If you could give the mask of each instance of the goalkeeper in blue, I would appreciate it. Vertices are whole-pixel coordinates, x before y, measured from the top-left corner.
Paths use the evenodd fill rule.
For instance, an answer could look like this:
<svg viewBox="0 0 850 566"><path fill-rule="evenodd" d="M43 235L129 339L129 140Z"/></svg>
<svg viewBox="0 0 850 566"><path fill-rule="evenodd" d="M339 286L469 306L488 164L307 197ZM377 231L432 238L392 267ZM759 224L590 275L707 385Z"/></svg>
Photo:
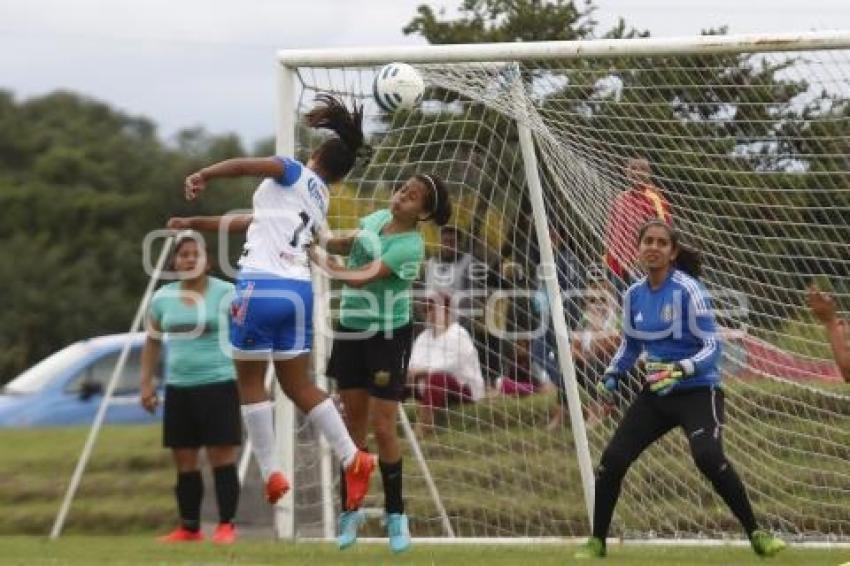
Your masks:
<svg viewBox="0 0 850 566"><path fill-rule="evenodd" d="M623 330L621 344L599 384L600 392L611 394L641 355L645 355L646 385L629 407L602 455L596 474L592 536L576 554L577 558L605 557L606 538L623 479L629 467L646 448L674 428L680 427L687 436L693 460L742 525L756 554L764 556L774 555L786 546L782 540L758 528L746 490L723 450L724 397L717 364L721 356L711 300L699 281L701 258L700 253L681 244L677 232L663 221L651 221L641 227L638 236L638 251L647 275L629 288L624 297Z"/></svg>

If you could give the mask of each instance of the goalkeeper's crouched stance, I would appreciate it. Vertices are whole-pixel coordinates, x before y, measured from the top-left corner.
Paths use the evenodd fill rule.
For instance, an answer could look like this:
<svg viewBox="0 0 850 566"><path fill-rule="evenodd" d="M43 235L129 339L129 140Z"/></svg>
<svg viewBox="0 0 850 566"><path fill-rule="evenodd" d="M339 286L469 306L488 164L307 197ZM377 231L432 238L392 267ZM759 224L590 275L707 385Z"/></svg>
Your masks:
<svg viewBox="0 0 850 566"><path fill-rule="evenodd" d="M758 527L745 488L723 450L724 396L717 367L720 351L710 299L698 280L701 259L698 252L679 244L677 232L661 221L652 221L642 227L638 236L639 255L648 275L630 287L624 299L624 330L621 344L599 385L599 391L611 394L617 387L619 381L644 352L646 356L646 386L628 409L603 454L597 470L592 536L576 554L577 558L603 557L606 553L605 541L624 476L632 463L651 444L675 427L681 427L687 436L694 462L729 507L746 532L756 553L765 556L773 555L786 547L784 542Z"/></svg>

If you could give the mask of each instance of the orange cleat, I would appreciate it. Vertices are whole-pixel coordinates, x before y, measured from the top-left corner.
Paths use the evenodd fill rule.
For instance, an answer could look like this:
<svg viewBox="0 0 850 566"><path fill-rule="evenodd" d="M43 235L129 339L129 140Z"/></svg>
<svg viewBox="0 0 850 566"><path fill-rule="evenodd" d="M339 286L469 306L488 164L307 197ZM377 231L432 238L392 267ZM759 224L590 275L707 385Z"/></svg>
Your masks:
<svg viewBox="0 0 850 566"><path fill-rule="evenodd" d="M346 510L354 510L359 508L368 491L370 476L376 466L375 457L359 449L352 462L345 471L346 490L347 494L346 503Z"/></svg>
<svg viewBox="0 0 850 566"><path fill-rule="evenodd" d="M211 539L213 543L220 544L232 544L236 542L237 536L236 529L233 523L219 523Z"/></svg>
<svg viewBox="0 0 850 566"><path fill-rule="evenodd" d="M192 531L180 526L167 535L162 536L158 538L158 542L165 543L196 542L205 540L202 531Z"/></svg>
<svg viewBox="0 0 850 566"><path fill-rule="evenodd" d="M281 472L273 472L267 479L265 488L266 498L270 504L274 504L284 496L290 490L290 485L288 481Z"/></svg>

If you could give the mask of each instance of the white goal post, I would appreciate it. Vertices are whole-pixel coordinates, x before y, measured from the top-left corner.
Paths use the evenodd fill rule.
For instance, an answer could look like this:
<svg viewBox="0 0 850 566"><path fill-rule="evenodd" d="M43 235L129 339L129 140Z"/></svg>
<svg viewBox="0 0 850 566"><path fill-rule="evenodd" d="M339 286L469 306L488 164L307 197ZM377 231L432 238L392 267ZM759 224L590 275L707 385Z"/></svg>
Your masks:
<svg viewBox="0 0 850 566"><path fill-rule="evenodd" d="M630 159L644 159L684 238L705 253L705 282L715 301L724 342L723 372L726 401L725 447L752 497L757 516L766 527L798 541L850 541L850 387L840 383L819 329L804 307L804 285L812 279L829 286L841 306L850 303L850 31L787 34L301 50L280 50L277 59L277 152L295 156L311 142L298 120L318 92L332 92L366 104L366 129L376 156L332 191L331 228L354 228L356 219L383 205L394 185L414 171L435 172L445 179L454 197L459 250L488 271L478 287L488 307L463 319L480 353L483 372L494 391L526 366L540 390L528 396L492 395L472 405L452 406L438 416L436 434L419 440L406 434L405 489L414 537L455 535L469 539L574 537L588 534L593 501L593 469L630 395L608 410L582 384L582 373L604 364L607 353L590 345L603 330L588 327L594 297L623 287L605 263L612 204L631 180L624 168ZM672 432L637 461L626 477L611 532L627 538L737 538L742 535L733 518L695 468L680 433ZM338 506L329 453L287 401L277 402L276 429L285 475L293 481L293 493L277 507L276 524L280 538L329 538ZM388 116L371 100L371 81L377 68L392 61L413 64L423 74L427 91L421 108ZM317 330L329 327L328 281L317 281L315 366L320 382L331 342ZM578 284L566 294L558 277L534 276L536 266L561 266L564 245L571 251ZM547 320L555 327L551 337L522 334ZM430 256L438 255L438 232L425 228ZM381 482L374 482L368 504L382 504ZM404 409L415 419L416 402L410 399ZM564 375L561 399L553 374ZM566 421L550 420L560 405ZM376 522L369 534L381 535Z"/></svg>

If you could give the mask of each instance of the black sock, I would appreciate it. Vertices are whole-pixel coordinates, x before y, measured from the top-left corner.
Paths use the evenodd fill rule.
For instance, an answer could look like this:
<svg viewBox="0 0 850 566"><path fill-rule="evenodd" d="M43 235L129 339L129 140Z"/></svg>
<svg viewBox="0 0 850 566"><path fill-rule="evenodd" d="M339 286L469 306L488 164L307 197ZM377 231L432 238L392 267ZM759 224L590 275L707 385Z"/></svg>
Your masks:
<svg viewBox="0 0 850 566"><path fill-rule="evenodd" d="M218 504L220 523L232 523L235 516L238 504L240 490L236 466L235 464L227 465L213 468L216 497Z"/></svg>
<svg viewBox="0 0 850 566"><path fill-rule="evenodd" d="M402 459L394 463L379 462L385 498L385 510L387 514L395 513L400 514L404 513L404 505L402 497Z"/></svg>
<svg viewBox="0 0 850 566"><path fill-rule="evenodd" d="M340 466L339 490L340 500L340 504L342 512L347 511L346 505L347 495L347 488L345 478L345 470L344 466Z"/></svg>
<svg viewBox="0 0 850 566"><path fill-rule="evenodd" d="M748 537L751 537L753 531L757 529L757 525L749 499L744 486L731 464L725 462L719 472L712 474L709 478L715 489L727 505L743 527Z"/></svg>
<svg viewBox="0 0 850 566"><path fill-rule="evenodd" d="M178 473L177 485L175 487L175 493L182 525L185 529L196 532L200 529L200 518L201 504L203 493L203 483L200 471L196 470L195 471Z"/></svg>

